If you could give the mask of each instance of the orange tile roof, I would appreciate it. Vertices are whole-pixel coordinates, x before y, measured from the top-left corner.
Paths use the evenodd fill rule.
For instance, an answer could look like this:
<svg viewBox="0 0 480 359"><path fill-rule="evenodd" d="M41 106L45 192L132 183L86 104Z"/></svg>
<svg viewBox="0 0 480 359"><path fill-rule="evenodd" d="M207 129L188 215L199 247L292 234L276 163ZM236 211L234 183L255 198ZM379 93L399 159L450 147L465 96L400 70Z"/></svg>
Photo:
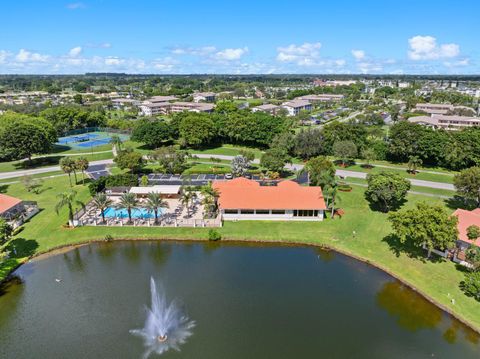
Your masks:
<svg viewBox="0 0 480 359"><path fill-rule="evenodd" d="M459 239L462 241L479 246L480 246L480 239L478 239L474 242L467 238L467 228L472 225L476 225L480 227L480 208L474 209L476 210L471 211L460 209L458 209L452 214L458 217L458 223Z"/></svg>
<svg viewBox="0 0 480 359"><path fill-rule="evenodd" d="M279 210L288 209L319 210L324 210L326 207L321 187L309 187L301 186L297 183L289 180L280 182L275 186L261 186L258 182L244 178L238 178L228 181L214 181L212 186L218 191L220 195L218 201L220 208L225 209L275 209Z"/></svg>
<svg viewBox="0 0 480 359"><path fill-rule="evenodd" d="M2 214L10 209L16 205L22 202L22 200L3 194L0 194L0 214Z"/></svg>

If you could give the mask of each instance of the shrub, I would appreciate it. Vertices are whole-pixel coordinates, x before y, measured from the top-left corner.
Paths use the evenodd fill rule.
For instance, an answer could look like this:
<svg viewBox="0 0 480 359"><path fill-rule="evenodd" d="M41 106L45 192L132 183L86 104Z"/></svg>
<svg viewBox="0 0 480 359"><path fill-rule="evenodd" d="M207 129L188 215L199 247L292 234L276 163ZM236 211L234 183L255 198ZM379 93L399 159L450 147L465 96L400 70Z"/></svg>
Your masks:
<svg viewBox="0 0 480 359"><path fill-rule="evenodd" d="M125 186L137 186L138 184L138 179L137 175L129 173L125 174L121 174L109 176L106 177L105 184L106 187Z"/></svg>
<svg viewBox="0 0 480 359"><path fill-rule="evenodd" d="M208 240L212 241L216 241L221 240L222 236L220 235L222 234L217 231L218 230L210 229L208 233Z"/></svg>
<svg viewBox="0 0 480 359"><path fill-rule="evenodd" d="M465 276L465 280L461 282L460 286L466 295L474 298L478 301L480 301L480 271L475 271L477 272L471 272L466 274Z"/></svg>
<svg viewBox="0 0 480 359"><path fill-rule="evenodd" d="M104 190L107 177L103 177L103 176L89 183L88 188L91 196L92 195L93 196L98 193Z"/></svg>

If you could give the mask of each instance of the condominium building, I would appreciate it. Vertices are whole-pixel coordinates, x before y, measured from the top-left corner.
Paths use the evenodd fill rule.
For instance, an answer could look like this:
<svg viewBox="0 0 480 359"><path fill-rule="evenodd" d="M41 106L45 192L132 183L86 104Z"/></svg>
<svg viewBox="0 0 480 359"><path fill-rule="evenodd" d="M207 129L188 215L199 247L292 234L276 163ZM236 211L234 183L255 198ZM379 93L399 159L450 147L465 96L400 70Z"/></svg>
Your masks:
<svg viewBox="0 0 480 359"><path fill-rule="evenodd" d="M171 113L187 111L194 112L213 112L214 104L203 103L183 102L160 102L158 103L143 103L140 107L142 115L147 116L162 115L166 115Z"/></svg>
<svg viewBox="0 0 480 359"><path fill-rule="evenodd" d="M417 103L415 107L416 110L425 112L429 114L438 114L443 115L454 109L454 106L450 104L443 104L421 103Z"/></svg>
<svg viewBox="0 0 480 359"><path fill-rule="evenodd" d="M297 115L303 110L307 111L311 111L312 109L312 105L309 101L295 99L295 100L290 101L283 103L281 107L285 108L288 112L288 116L293 116Z"/></svg>
<svg viewBox="0 0 480 359"><path fill-rule="evenodd" d="M341 94L315 94L311 95L307 95L296 98L296 100L302 100L307 101L311 103L316 103L334 101L341 101L345 96Z"/></svg>
<svg viewBox="0 0 480 359"><path fill-rule="evenodd" d="M275 115L278 110L282 108L281 107L276 105L270 104L265 104L263 105L257 106L252 108L251 111L254 112L264 112L269 113Z"/></svg>
<svg viewBox="0 0 480 359"><path fill-rule="evenodd" d="M448 130L458 130L463 128L472 127L476 127L480 126L480 118L476 117L463 116L451 115L436 115L434 114L430 116L419 116L411 117L407 120L412 123L415 123L434 128L442 128Z"/></svg>
<svg viewBox="0 0 480 359"><path fill-rule="evenodd" d="M195 103L204 102L215 102L216 98L216 94L212 92L201 92L193 94L193 100Z"/></svg>

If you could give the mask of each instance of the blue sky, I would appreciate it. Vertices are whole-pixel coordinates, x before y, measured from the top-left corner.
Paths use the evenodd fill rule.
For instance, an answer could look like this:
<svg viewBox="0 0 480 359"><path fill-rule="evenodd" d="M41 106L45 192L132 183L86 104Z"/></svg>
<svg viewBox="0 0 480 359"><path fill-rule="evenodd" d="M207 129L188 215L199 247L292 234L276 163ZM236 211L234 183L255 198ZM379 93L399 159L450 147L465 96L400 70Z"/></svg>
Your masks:
<svg viewBox="0 0 480 359"><path fill-rule="evenodd" d="M2 17L2 30L0 34L0 73L79 73L100 71L138 73L380 73L450 74L454 73L471 74L480 72L480 58L477 27L480 2L461 0L395 0L278 1L245 0L239 1L117 0L51 1L3 0L0 6Z"/></svg>

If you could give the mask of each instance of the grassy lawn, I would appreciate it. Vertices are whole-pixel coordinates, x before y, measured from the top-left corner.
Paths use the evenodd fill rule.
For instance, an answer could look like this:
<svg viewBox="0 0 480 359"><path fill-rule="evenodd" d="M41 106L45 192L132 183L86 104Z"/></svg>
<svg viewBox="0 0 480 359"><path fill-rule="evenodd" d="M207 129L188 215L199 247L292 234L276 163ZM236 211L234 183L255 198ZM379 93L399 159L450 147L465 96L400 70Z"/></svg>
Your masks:
<svg viewBox="0 0 480 359"><path fill-rule="evenodd" d="M22 161L0 162L0 172L11 172L19 170L32 169L59 165L58 164L62 157L65 157L69 155L58 154L60 155L44 157L33 159L31 165L26 161ZM82 156L86 158L90 161L94 161L114 158L112 152L98 153L90 154L92 153L85 152ZM72 157L75 159L76 157Z"/></svg>
<svg viewBox="0 0 480 359"><path fill-rule="evenodd" d="M425 172L420 172L414 175L409 173L405 170L401 169L395 169L387 168L375 167L368 169L356 164L344 168L344 167L337 166L338 169L342 169L351 171L369 173L378 173L384 171L393 172L398 174L405 178L421 180L437 182L448 183L453 183L453 176L447 173L443 174L437 174Z"/></svg>
<svg viewBox="0 0 480 359"><path fill-rule="evenodd" d="M57 147L52 154L45 156L38 156L33 158L31 163L29 165L28 161L22 160L6 162L0 162L0 172L7 172L26 169L32 169L57 165L62 157L71 156L74 158L81 155L91 161L109 159L113 158L112 147L110 144L106 144L90 149L77 150L73 149L67 150L61 150ZM143 148L141 143L130 141L124 142L124 147L131 147L145 154L151 151ZM104 152L102 153L95 153L97 152Z"/></svg>
<svg viewBox="0 0 480 359"><path fill-rule="evenodd" d="M258 221L236 222L226 222L224 227L219 229L224 239L241 240L280 241L322 245L350 254L374 264L394 274L455 313L476 328L480 330L480 303L464 295L459 288L459 283L463 278L463 273L457 269L453 263L448 261L425 261L422 253L411 254L389 237L391 229L385 214L372 211L364 198L364 188L355 185L353 191L348 193L341 193L340 205L345 211L344 218L332 220L328 219L322 222L266 222ZM118 239L207 239L208 229L198 228L99 227L84 227L73 229L61 227L67 220L66 210L61 211L59 216L54 213L57 193L68 189L68 180L65 176L45 180L41 194L26 193L22 184L11 184L5 189L6 193L27 200L37 200L42 211L30 221L11 243L17 248L18 257L8 261L0 267L0 278L4 277L9 270L32 254L46 251L59 246L95 240L101 240L108 234ZM409 207L420 201L445 205L444 200L418 195L409 195L405 207ZM89 197L86 187L78 185L76 189L80 200L87 201ZM456 304L450 303L453 297ZM356 232L355 238L352 231Z"/></svg>
<svg viewBox="0 0 480 359"><path fill-rule="evenodd" d="M203 163L191 162L190 165L192 165L183 172L184 175L195 174L209 173L215 174L215 173L219 174L228 173L231 171L231 166L226 164L225 165L221 164L213 164Z"/></svg>
<svg viewBox="0 0 480 359"><path fill-rule="evenodd" d="M445 196L453 197L457 194L456 193L455 191L440 189L427 187L417 186L411 186L411 191L429 194ZM354 184L367 185L367 181L364 179L363 179L351 177L347 178L346 182L350 184Z"/></svg>
<svg viewBox="0 0 480 359"><path fill-rule="evenodd" d="M263 153L260 149L247 147L230 145L226 144L219 147L200 150L194 150L190 151L195 154L201 154L222 155L235 156L239 154L241 150L247 150L255 153L255 158L260 158Z"/></svg>

